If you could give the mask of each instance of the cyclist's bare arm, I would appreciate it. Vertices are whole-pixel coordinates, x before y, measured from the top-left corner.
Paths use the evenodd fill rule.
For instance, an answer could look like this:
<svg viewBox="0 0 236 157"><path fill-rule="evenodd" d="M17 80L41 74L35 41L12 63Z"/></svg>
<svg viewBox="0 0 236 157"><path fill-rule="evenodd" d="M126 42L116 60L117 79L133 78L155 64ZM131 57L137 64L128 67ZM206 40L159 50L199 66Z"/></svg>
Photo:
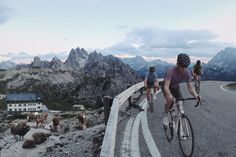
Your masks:
<svg viewBox="0 0 236 157"><path fill-rule="evenodd" d="M165 80L164 84L164 88L165 96L168 102L172 102L173 98L173 96L170 91L169 88L170 84L170 80Z"/></svg>
<svg viewBox="0 0 236 157"><path fill-rule="evenodd" d="M157 89L158 91L159 89L159 83L158 79L156 79L155 84L155 85Z"/></svg>
<svg viewBox="0 0 236 157"><path fill-rule="evenodd" d="M145 76L144 85L146 89L147 87L147 78Z"/></svg>
<svg viewBox="0 0 236 157"><path fill-rule="evenodd" d="M190 94L196 98L198 97L198 95L194 89L193 90L192 83L190 82L191 81L187 82L188 89Z"/></svg>

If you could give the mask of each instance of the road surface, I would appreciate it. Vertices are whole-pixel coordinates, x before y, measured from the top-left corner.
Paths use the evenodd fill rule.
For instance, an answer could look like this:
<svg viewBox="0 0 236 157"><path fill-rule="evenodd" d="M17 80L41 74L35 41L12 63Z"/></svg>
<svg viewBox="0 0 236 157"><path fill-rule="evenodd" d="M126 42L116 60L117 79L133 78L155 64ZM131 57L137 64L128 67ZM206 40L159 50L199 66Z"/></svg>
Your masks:
<svg viewBox="0 0 236 157"><path fill-rule="evenodd" d="M221 86L230 82L206 81L201 83L201 94L204 100L201 106L197 108L194 107L196 101L186 101L184 107L185 113L189 118L193 126L195 141L195 145L193 155L195 157L229 157L236 156L236 94L221 89ZM175 135L173 140L169 143L165 138L162 121L164 113L164 100L163 93L161 92L157 94L156 104L154 107L154 112L152 113L145 111L129 116L118 124L117 137L116 143L115 156L120 157L128 156L143 157L155 156L170 157L183 157L178 144L177 136ZM187 88L185 83L181 87L183 96L187 97L191 97L186 90ZM145 99L139 103L145 108L146 103Z"/></svg>

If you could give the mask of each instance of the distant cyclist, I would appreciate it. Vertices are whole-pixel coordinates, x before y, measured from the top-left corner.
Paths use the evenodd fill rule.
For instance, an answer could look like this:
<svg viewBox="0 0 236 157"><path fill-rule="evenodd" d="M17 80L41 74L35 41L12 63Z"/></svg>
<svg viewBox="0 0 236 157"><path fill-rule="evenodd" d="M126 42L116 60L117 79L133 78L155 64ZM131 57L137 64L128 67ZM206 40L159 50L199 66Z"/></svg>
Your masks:
<svg viewBox="0 0 236 157"><path fill-rule="evenodd" d="M165 108L165 115L163 119L164 126L169 124L168 115L167 117L169 109L171 108L175 100L177 100L177 104L177 105L181 105L181 101L178 101L179 99L183 98L181 93L179 83L184 82L182 81L187 81L187 84L189 93L197 99L197 101L201 101L201 97L193 90L191 80L191 72L186 68L188 67L190 63L190 59L188 55L184 53L182 53L178 55L177 60L177 65L168 69L167 70L162 88L166 101Z"/></svg>
<svg viewBox="0 0 236 157"><path fill-rule="evenodd" d="M194 65L192 70L192 74L194 78L194 80L200 80L201 76L203 75L203 71L201 65L201 61L199 60L198 59L195 65Z"/></svg>
<svg viewBox="0 0 236 157"><path fill-rule="evenodd" d="M157 79L157 75L155 71L155 67L153 66L152 65L149 69L149 71L145 78L144 83L146 89L147 99L150 105L150 103L151 95L151 88L154 88L154 93L156 93L156 92L159 88L159 83ZM148 108L149 111L152 111L150 110L152 109ZM149 104L149 108L150 106Z"/></svg>

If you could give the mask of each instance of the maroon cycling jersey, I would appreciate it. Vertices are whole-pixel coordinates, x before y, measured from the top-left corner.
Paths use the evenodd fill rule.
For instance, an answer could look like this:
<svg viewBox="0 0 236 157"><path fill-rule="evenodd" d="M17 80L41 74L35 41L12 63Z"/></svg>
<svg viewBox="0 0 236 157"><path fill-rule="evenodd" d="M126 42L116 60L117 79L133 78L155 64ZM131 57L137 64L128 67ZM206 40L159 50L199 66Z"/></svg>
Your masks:
<svg viewBox="0 0 236 157"><path fill-rule="evenodd" d="M191 82L191 72L187 69L185 69L184 73L180 73L177 68L178 67L172 67L168 69L166 73L166 75L164 79L164 81L167 80L171 81L170 82L170 87L173 87L174 88L178 86L179 84L180 83L184 81Z"/></svg>

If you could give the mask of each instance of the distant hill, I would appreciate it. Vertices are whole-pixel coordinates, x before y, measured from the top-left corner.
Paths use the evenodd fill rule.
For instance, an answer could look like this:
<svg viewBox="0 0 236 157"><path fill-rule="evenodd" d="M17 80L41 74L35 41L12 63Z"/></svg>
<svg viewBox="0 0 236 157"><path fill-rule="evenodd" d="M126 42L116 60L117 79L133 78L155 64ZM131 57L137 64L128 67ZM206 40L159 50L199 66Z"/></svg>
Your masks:
<svg viewBox="0 0 236 157"><path fill-rule="evenodd" d="M202 66L204 71L204 74L202 78L205 80L213 80L232 81L236 81L236 48L228 47L216 54L207 64L203 64ZM170 64L166 62L159 60L155 60L151 62L145 61L141 56L137 56L133 58L129 58L121 59L123 62L129 65L135 70L144 78L144 77L148 71L148 69L151 65L156 67L158 76L159 78L164 77L167 68L168 68L175 65L174 64ZM190 71L191 70L194 63L191 63L189 67Z"/></svg>
<svg viewBox="0 0 236 157"><path fill-rule="evenodd" d="M174 65L161 60L160 59L151 61L149 62L145 60L144 59L144 58L140 56L137 56L133 58L126 58L120 59L125 63L129 65L129 66L135 70L140 74L143 79L147 73L150 66L155 66L156 68L157 73L158 77L164 77L164 76L166 69Z"/></svg>
<svg viewBox="0 0 236 157"><path fill-rule="evenodd" d="M0 63L0 68L1 70L14 69L16 67L16 63L15 63L11 61L3 61L1 62Z"/></svg>

